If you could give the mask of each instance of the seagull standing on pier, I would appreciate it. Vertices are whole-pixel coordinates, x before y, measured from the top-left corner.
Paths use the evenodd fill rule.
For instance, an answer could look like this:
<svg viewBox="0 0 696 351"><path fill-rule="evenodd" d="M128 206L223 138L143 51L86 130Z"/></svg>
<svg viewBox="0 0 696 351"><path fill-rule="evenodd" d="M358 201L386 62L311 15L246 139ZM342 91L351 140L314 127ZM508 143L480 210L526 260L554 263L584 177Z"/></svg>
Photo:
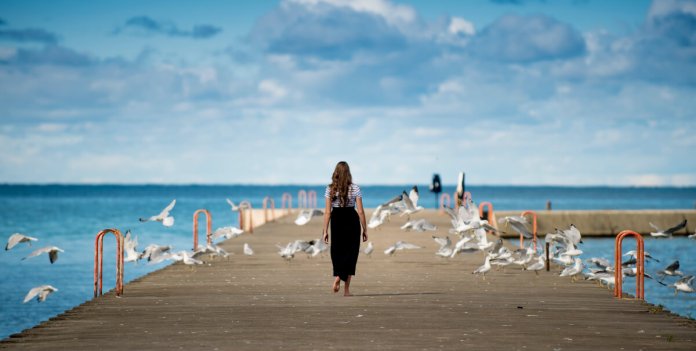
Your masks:
<svg viewBox="0 0 696 351"><path fill-rule="evenodd" d="M364 250L364 254L368 256L369 257L371 257L372 252L374 251L374 247L372 242L369 242Z"/></svg>
<svg viewBox="0 0 696 351"><path fill-rule="evenodd" d="M156 221L161 222L166 227L171 227L174 223L174 217L169 216L169 212L173 209L176 203L176 198L172 202L157 215L146 218L139 218L140 223L141 222Z"/></svg>
<svg viewBox="0 0 696 351"><path fill-rule="evenodd" d="M18 233L14 233L9 237L6 245L5 250L9 250L11 249L18 244L26 242L30 247L31 245L31 241L36 241L39 239L32 237L31 237Z"/></svg>
<svg viewBox="0 0 696 351"><path fill-rule="evenodd" d="M248 243L244 243L243 250L244 254L249 256L254 255L254 251L253 250L249 245Z"/></svg>

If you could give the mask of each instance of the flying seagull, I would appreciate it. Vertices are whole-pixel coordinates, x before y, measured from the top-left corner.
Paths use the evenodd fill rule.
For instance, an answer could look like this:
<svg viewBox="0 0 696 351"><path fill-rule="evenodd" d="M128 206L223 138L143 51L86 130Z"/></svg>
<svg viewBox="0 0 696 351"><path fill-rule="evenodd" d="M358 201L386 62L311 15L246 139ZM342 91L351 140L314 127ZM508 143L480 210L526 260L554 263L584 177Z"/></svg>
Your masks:
<svg viewBox="0 0 696 351"><path fill-rule="evenodd" d="M18 233L14 233L9 237L6 245L5 250L9 250L13 248L15 246L20 243L26 242L27 243L31 246L31 241L36 241L39 239L31 237Z"/></svg>
<svg viewBox="0 0 696 351"><path fill-rule="evenodd" d="M47 296L52 293L59 290L50 285L41 285L43 286L38 286L31 289L25 297L23 303L26 303L36 297L38 302L42 302L46 300Z"/></svg>
<svg viewBox="0 0 696 351"><path fill-rule="evenodd" d="M173 209L176 203L176 198L164 209L157 215L146 218L140 218L139 220L140 222L157 221L162 222L163 226L170 227L174 224L174 218L171 216L169 216L169 212Z"/></svg>
<svg viewBox="0 0 696 351"><path fill-rule="evenodd" d="M653 237L663 238L666 237L670 237L676 232L686 227L687 221L685 218L683 221L676 225L672 227L665 230L663 230L652 223L648 223L652 228L656 230L656 232L652 232L649 234Z"/></svg>
<svg viewBox="0 0 696 351"><path fill-rule="evenodd" d="M45 247L34 251L27 256L21 259L23 260L34 257L40 255L44 253L48 253L50 262L52 265L58 258L58 252L63 252L65 251L55 246L51 246L49 247Z"/></svg>

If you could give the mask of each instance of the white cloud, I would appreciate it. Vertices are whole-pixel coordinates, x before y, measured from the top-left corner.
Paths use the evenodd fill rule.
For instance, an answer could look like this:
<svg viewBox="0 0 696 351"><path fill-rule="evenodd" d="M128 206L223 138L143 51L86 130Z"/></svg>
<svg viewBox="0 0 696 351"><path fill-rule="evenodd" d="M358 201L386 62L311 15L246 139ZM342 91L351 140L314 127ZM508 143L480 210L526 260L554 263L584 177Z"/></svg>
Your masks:
<svg viewBox="0 0 696 351"><path fill-rule="evenodd" d="M448 31L452 34L458 34L462 33L466 35L472 36L472 35L476 34L474 24L462 18L456 17L452 17L448 27Z"/></svg>

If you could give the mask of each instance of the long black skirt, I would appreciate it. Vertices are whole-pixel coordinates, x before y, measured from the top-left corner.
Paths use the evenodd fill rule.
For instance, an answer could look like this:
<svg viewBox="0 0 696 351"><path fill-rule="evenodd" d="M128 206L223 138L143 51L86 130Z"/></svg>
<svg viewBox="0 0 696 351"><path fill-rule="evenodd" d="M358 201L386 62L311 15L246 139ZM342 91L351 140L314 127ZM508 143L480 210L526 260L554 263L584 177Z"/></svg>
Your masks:
<svg viewBox="0 0 696 351"><path fill-rule="evenodd" d="M353 207L333 207L331 213L331 219L330 223L331 233L331 256L333 268L333 276L338 276L341 280L346 281L348 276L355 275L356 267L360 246L361 227L358 214Z"/></svg>

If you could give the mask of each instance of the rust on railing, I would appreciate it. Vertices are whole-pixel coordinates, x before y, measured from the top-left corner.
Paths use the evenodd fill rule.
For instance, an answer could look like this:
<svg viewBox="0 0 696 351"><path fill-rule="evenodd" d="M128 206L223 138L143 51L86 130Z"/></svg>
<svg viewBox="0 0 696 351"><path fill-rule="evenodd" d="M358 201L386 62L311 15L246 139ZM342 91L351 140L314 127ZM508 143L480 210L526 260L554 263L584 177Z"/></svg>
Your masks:
<svg viewBox="0 0 696 351"><path fill-rule="evenodd" d="M617 235L615 241L615 272L614 276L615 280L614 289L614 296L618 298L622 298L622 287L623 279L621 258L622 256L622 241L627 236L635 236L637 246L636 255L636 293L635 298L643 300L645 299L644 292L644 264L645 260L644 241L641 235L634 231L628 230L624 230Z"/></svg>
<svg viewBox="0 0 696 351"><path fill-rule="evenodd" d="M118 229L104 229L97 234L95 240L94 280L94 298L102 294L103 272L103 237L109 233L113 233L116 238L117 243L116 256L116 284L115 291L117 296L121 296L123 293L123 269L124 265L123 250L123 237Z"/></svg>
<svg viewBox="0 0 696 351"><path fill-rule="evenodd" d="M537 249L537 216L536 212L529 210L522 212L520 216L524 218L527 214L532 216L532 227L533 241L533 245L535 253L536 253ZM520 236L520 248L524 248L524 237L521 233Z"/></svg>
<svg viewBox="0 0 696 351"><path fill-rule="evenodd" d="M211 245L212 241L212 216L207 209L199 209L194 212L193 217L193 250L197 250L198 246L198 216L202 213L204 213L206 217L206 243Z"/></svg>

